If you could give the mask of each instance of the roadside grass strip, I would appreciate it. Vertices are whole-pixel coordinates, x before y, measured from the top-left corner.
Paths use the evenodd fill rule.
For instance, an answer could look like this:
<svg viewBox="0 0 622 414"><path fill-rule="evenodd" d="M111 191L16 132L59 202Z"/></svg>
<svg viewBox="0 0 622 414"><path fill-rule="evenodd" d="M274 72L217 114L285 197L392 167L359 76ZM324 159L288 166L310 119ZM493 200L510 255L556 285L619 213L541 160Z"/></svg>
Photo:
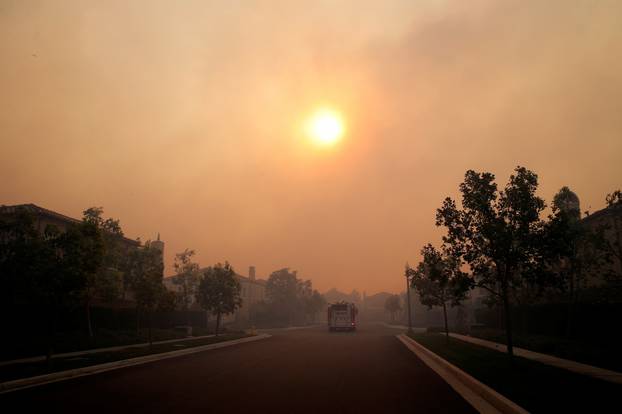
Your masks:
<svg viewBox="0 0 622 414"><path fill-rule="evenodd" d="M397 338L420 359L434 371L471 405L479 412L485 414L527 414L528 412L513 402L450 363L417 342L409 336L401 333Z"/></svg>
<svg viewBox="0 0 622 414"><path fill-rule="evenodd" d="M154 345L152 349L141 347L128 348L113 352L102 352L76 357L61 358L52 360L52 366L48 367L45 361L2 367L0 373L0 394L20 389L107 371L205 351L268 338L270 334L249 335L242 333L237 334L226 334L184 343L167 343Z"/></svg>
<svg viewBox="0 0 622 414"><path fill-rule="evenodd" d="M444 335L439 334L413 333L410 337L436 355L530 412L610 412L612 407L619 406L619 396L622 391L622 386L565 370L516 356L512 359L506 354L477 345L452 338L447 343Z"/></svg>
<svg viewBox="0 0 622 414"><path fill-rule="evenodd" d="M520 348L514 347L514 354L521 357L532 360L541 362L541 363L592 377L622 385L622 373L601 368L565 359ZM505 345L473 337L451 333L449 335L464 342L468 342L501 352L507 352L507 346Z"/></svg>
<svg viewBox="0 0 622 414"><path fill-rule="evenodd" d="M102 348L96 348L85 350L54 354L51 358L56 359L75 357L74 358L84 357L89 354L112 352L129 349L132 348L149 347L149 342L141 342L143 343L127 344L118 346ZM11 360L6 360L0 361L0 370L4 366L34 362L46 361L46 356L37 356ZM206 338L210 338L215 336L214 334L202 336L172 339L153 342L153 346L170 343L179 344L183 342L202 340Z"/></svg>
<svg viewBox="0 0 622 414"><path fill-rule="evenodd" d="M622 374L622 355L619 351L619 342L616 338L616 334L612 334L607 337L607 333L592 334L586 338L574 339L563 337L515 332L512 337L517 355L521 356L519 348L528 353L533 353L534 359L542 357L549 358L560 358L559 362L568 361L578 364L583 364L595 373L600 369L606 370L599 373L605 377L617 373ZM462 335L450 332L454 337L475 343L480 340L488 342L488 344L501 352L505 352L506 334L503 330L477 328L471 331L469 335Z"/></svg>

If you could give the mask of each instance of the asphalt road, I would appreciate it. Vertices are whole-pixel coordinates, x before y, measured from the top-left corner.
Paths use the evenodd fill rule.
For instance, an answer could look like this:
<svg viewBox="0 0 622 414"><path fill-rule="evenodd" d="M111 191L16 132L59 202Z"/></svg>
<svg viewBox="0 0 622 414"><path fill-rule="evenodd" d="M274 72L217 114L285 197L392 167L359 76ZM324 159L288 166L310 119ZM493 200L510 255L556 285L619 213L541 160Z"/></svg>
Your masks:
<svg viewBox="0 0 622 414"><path fill-rule="evenodd" d="M113 414L146 412L174 414L187 412L216 413L464 413L475 411L465 400L394 337L397 331L378 325L362 325L356 333L329 333L325 328L317 328L269 332L274 336L268 339L69 380L0 395L1 412L29 412L104 413Z"/></svg>

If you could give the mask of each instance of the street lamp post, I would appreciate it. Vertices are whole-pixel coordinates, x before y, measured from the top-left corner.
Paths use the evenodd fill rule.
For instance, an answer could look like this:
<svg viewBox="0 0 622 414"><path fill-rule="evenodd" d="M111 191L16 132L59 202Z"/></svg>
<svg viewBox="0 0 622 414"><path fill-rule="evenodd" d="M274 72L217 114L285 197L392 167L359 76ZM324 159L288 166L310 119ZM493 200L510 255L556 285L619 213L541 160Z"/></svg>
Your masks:
<svg viewBox="0 0 622 414"><path fill-rule="evenodd" d="M412 324L411 309L410 288L410 284L409 280L410 272L409 264L407 262L405 267L406 287L407 302L408 312L408 332L411 333L412 331Z"/></svg>

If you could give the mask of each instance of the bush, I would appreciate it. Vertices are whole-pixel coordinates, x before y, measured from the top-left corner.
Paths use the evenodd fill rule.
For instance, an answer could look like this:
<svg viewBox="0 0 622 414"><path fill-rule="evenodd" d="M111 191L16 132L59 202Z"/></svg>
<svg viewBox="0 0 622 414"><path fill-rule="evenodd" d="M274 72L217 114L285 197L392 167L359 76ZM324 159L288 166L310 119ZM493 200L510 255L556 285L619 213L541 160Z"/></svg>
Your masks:
<svg viewBox="0 0 622 414"><path fill-rule="evenodd" d="M574 310L574 323L573 338L590 342L606 342L622 340L622 331L612 328L618 326L619 322L622 317L622 304L591 304L579 303ZM519 334L542 335L546 336L565 337L567 326L567 303L551 303L538 305L522 306L517 306L512 309L513 331ZM503 330L503 325L499 310L494 308L480 308L475 311L476 321L490 329Z"/></svg>
<svg viewBox="0 0 622 414"><path fill-rule="evenodd" d="M87 336L86 319L83 308L71 308L63 309L58 316L55 340L55 352L67 352L98 347L107 347L148 341L147 326L149 325L145 314L140 317L140 333L136 335L136 309L130 308L93 307L91 311L94 333L93 341ZM44 309L28 306L16 306L9 309L3 307L0 317L5 339L0 342L0 359L10 359L45 354L47 349L49 320ZM152 316L153 340L158 341L185 337L185 332L174 332L175 326L186 325L189 318L195 337L212 333L214 320L210 320L210 330L205 330L205 311L171 311L169 312L155 312Z"/></svg>

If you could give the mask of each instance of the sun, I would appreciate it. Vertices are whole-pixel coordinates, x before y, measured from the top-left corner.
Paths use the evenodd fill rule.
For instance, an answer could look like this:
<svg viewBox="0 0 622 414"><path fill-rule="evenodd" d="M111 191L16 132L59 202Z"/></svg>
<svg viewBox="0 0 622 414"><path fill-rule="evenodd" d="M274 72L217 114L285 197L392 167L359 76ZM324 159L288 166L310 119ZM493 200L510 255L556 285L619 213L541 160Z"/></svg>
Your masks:
<svg viewBox="0 0 622 414"><path fill-rule="evenodd" d="M334 110L326 108L323 108L316 111L308 120L306 130L309 137L319 144L325 146L331 146L337 143L342 138L344 131L344 123L340 114Z"/></svg>

